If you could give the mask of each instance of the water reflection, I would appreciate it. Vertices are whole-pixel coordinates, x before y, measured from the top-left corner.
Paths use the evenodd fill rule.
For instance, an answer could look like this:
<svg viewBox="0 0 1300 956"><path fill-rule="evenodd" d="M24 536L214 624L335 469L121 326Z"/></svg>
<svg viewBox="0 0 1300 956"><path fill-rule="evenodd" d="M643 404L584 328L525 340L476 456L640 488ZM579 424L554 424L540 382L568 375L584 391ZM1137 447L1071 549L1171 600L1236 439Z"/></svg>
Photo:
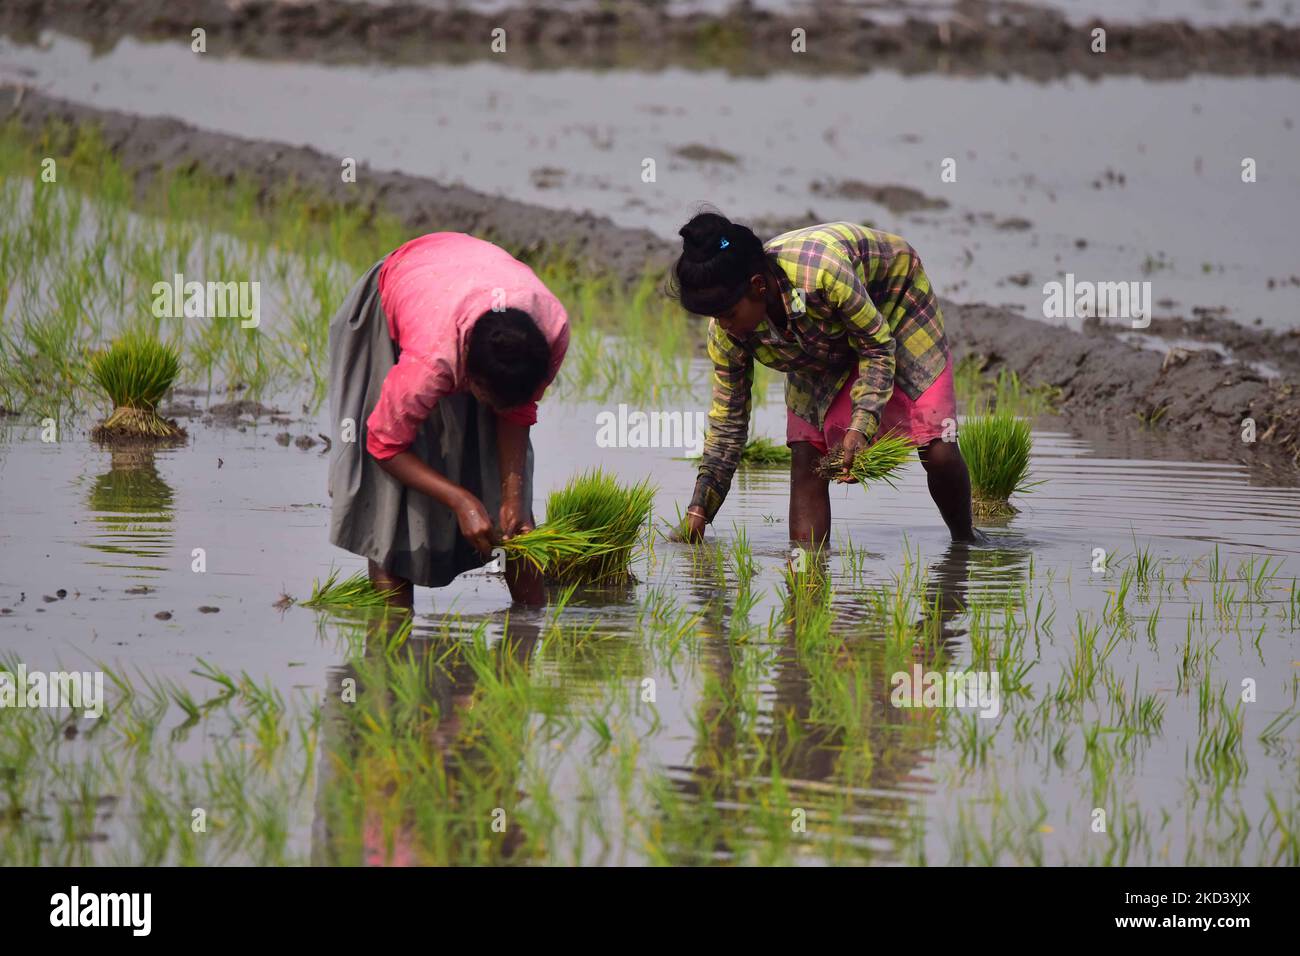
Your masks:
<svg viewBox="0 0 1300 956"><path fill-rule="evenodd" d="M490 735L479 732L476 693L482 681L510 683L523 677L542 631L536 620L515 616L505 619L503 636L480 656L458 653L474 637L444 625L436 633L406 634L409 623L403 615L390 615L369 625L361 657L329 671L324 713L311 857L313 865L411 866L431 862L509 863L526 839L514 810L520 802L519 771L524 757L529 710L514 699L506 712L497 707ZM388 652L387 643L408 636L400 650ZM513 752L500 752L501 741L508 741Z"/></svg>
<svg viewBox="0 0 1300 956"><path fill-rule="evenodd" d="M87 500L93 537L83 545L103 555L86 562L93 566L126 569L150 574L133 576L154 577L168 569L161 560L172 548L174 513L174 491L158 473L154 451L148 449L112 450L110 470L94 479Z"/></svg>
<svg viewBox="0 0 1300 956"><path fill-rule="evenodd" d="M831 837L819 850L830 860L843 850L881 862L894 861L912 836L919 795L934 788L926 768L939 734L932 713L892 706L890 674L917 662L924 670L946 668L957 657L973 574L996 574L1009 594L1025 558L1012 550L983 550L955 544L928 567L922 601L902 613L919 612L901 642L886 635L869 598L841 577L834 598L828 564L824 555L803 579L788 579L783 621L768 643L735 643L736 624L725 625L715 568L702 561L688 580L713 600L702 622L705 677L695 716L696 737L690 764L669 767L672 788L688 809L668 816L693 818L672 850L674 862L689 863L723 860L761 861L771 847L806 841L818 845L818 832ZM855 614L841 613L841 601L855 605Z"/></svg>
<svg viewBox="0 0 1300 956"><path fill-rule="evenodd" d="M943 731L935 713L891 704L891 674L913 666L942 671L960 659L968 616L987 588L1001 603L1018 593L1028 561L1020 551L952 545L932 564L905 574L905 603L889 607L890 586L871 585L861 569L832 571L834 555L809 555L804 574L782 574L786 563L765 552L752 577L737 574L745 549L715 545L682 550L671 563L671 586L636 599L635 591L581 591L566 597L563 626L552 629L550 614L422 619L408 632L405 617L370 624L352 662L330 673L311 858L318 864L513 863L546 853L546 826L554 824L554 776L537 790L536 761L578 742L569 736L537 749L550 714L583 715L589 697L604 712L603 696L611 686L634 687L649 673L685 693L683 718L669 718L691 743L687 762L675 757L649 769L650 817L658 852L671 862L762 861L805 846L822 859L897 861L916 837L922 797L936 788L929 765ZM678 613L690 614L693 664L678 675L652 618L669 627ZM792 811L804 814L806 830L792 830ZM385 651L395 638L407 640L399 652ZM499 811L501 829L489 825Z"/></svg>

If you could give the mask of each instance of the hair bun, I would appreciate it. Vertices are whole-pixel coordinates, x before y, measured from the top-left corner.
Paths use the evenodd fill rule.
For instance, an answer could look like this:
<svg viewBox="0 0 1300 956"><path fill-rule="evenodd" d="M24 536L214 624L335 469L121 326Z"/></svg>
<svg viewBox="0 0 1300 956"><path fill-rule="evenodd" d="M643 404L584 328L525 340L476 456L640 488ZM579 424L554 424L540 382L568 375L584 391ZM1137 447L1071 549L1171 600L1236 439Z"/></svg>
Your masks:
<svg viewBox="0 0 1300 956"><path fill-rule="evenodd" d="M710 259L721 251L723 238L732 228L732 223L725 217L716 213L700 213L694 217L678 231L683 240L683 255L689 261L698 262Z"/></svg>

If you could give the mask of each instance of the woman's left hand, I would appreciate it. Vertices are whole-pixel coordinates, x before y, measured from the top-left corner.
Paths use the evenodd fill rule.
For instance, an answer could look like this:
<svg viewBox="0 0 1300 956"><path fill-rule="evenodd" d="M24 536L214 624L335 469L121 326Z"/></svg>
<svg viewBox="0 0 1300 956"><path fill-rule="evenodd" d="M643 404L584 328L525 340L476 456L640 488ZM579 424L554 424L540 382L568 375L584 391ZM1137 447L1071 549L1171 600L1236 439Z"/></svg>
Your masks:
<svg viewBox="0 0 1300 956"><path fill-rule="evenodd" d="M523 560L508 560L505 568L506 582L514 601L536 608L545 604L546 596L542 573L534 566ZM500 512L500 525L503 537L507 539L532 529L534 525L530 515L530 510L525 504L522 496L507 495L503 500Z"/></svg>
<svg viewBox="0 0 1300 956"><path fill-rule="evenodd" d="M500 511L500 526L503 537L508 538L532 529L534 525L530 514L521 497L517 498L512 497L504 499Z"/></svg>
<svg viewBox="0 0 1300 956"><path fill-rule="evenodd" d="M867 447L868 441L865 435L858 431L850 429L845 432L841 445L843 456L843 467L840 480L845 481L851 478L850 466L858 454Z"/></svg>

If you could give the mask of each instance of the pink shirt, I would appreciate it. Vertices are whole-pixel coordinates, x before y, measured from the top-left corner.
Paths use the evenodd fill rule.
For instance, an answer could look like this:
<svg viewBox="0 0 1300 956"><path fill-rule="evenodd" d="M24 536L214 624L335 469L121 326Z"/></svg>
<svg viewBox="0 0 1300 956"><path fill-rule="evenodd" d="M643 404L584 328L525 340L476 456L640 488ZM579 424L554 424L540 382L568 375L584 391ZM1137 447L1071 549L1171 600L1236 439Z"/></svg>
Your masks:
<svg viewBox="0 0 1300 956"><path fill-rule="evenodd" d="M390 334L401 350L398 361L386 376L378 402L367 421L367 449L376 459L387 459L411 447L419 428L442 396L468 390L465 359L470 329L484 312L515 307L532 316L550 346L551 360L543 384L529 403L498 414L503 419L531 426L537 419L537 402L557 374L569 342L568 316L561 304L528 267L491 243L460 233L443 232L425 235L409 241L389 255L378 273L378 287Z"/></svg>

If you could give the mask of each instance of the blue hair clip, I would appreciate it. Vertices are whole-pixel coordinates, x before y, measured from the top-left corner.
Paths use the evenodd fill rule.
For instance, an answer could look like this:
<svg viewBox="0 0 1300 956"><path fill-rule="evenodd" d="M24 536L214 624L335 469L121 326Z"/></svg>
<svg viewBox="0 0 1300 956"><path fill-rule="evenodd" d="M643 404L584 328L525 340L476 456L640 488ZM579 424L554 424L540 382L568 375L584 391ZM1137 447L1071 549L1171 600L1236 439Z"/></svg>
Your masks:
<svg viewBox="0 0 1300 956"><path fill-rule="evenodd" d="M726 249L729 245L729 240L724 237L720 242L720 249Z"/></svg>

